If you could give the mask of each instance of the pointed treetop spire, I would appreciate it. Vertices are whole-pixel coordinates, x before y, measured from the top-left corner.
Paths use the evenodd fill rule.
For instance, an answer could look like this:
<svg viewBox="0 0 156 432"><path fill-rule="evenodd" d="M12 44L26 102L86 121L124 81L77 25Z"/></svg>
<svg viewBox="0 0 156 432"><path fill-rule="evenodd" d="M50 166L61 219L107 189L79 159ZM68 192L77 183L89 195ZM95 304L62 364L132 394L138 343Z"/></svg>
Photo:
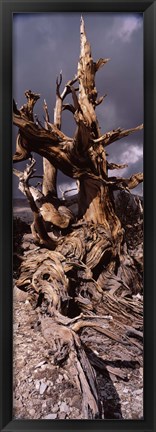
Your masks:
<svg viewBox="0 0 156 432"><path fill-rule="evenodd" d="M84 20L83 15L81 15L80 24L81 25L84 27Z"/></svg>

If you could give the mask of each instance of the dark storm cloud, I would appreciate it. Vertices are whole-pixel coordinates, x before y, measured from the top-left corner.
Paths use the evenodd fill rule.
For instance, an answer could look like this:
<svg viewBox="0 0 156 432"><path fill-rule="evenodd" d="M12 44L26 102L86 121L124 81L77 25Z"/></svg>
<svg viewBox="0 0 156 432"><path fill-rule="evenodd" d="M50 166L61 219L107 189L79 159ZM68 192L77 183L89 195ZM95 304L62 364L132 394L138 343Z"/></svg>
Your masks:
<svg viewBox="0 0 156 432"><path fill-rule="evenodd" d="M96 84L99 95L107 94L103 104L96 109L102 133L117 127L129 128L133 127L143 122L143 20L141 14L89 13L84 15L87 36L92 46L92 54L95 61L102 56L111 58L110 62L99 71L96 78ZM47 101L52 122L55 102L55 87L56 77L62 69L63 73L63 85L76 74L79 51L79 35L80 13L49 13L47 14L15 14L13 21L13 96L20 107L24 102L24 90L30 89L41 94L41 98L34 111L43 119L43 112L42 108L44 97ZM133 172L142 171L142 157L143 135L140 131L108 147L109 159L115 162L130 162L129 167L119 174L126 176ZM72 136L76 128L71 113L65 112L63 116L62 129L65 133ZM62 174L59 174L59 184L64 182ZM41 158L37 158L38 164L41 171ZM17 181L14 179L16 192L17 196ZM111 171L111 175L117 174ZM139 185L140 194L142 189Z"/></svg>

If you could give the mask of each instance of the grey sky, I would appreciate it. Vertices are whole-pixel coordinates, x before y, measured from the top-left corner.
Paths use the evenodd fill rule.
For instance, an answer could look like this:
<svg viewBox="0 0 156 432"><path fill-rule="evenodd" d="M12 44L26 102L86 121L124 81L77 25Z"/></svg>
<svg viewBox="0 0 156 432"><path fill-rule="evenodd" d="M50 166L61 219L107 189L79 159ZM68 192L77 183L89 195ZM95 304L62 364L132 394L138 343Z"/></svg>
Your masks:
<svg viewBox="0 0 156 432"><path fill-rule="evenodd" d="M83 13L87 36L91 44L94 61L101 57L108 57L112 59L96 75L96 86L100 96L107 93L105 100L96 110L102 133L118 127L128 128L134 127L143 122L143 15L131 13ZM43 100L46 99L51 119L53 122L53 111L55 103L55 88L56 78L60 71L63 70L63 80L62 89L68 80L72 78L76 72L79 55L79 37L80 13L66 13L28 14L14 14L13 21L13 96L20 107L25 101L24 93L27 88L42 95L35 108L35 112L43 121ZM128 176L143 169L143 132L138 132L131 136L115 143L108 147L109 159L114 162L123 163L129 162L129 167L118 172L112 171L111 175L121 175ZM72 137L75 129L75 124L70 112L63 112L62 130ZM64 184L64 188L69 184L75 182L59 173L59 183ZM23 196L18 190L18 182L14 177L13 181L14 189L14 196ZM38 169L41 173L41 158L36 156ZM13 152L15 148L15 141L16 127L13 131ZM142 184L133 191L142 194ZM26 163L19 163L18 168L23 168Z"/></svg>

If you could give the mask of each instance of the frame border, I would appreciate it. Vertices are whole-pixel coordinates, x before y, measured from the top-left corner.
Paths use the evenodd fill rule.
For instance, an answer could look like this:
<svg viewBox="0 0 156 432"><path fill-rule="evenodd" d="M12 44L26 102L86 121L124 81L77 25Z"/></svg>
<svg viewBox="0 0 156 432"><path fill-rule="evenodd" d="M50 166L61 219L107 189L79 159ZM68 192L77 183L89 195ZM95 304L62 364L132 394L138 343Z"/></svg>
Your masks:
<svg viewBox="0 0 156 432"><path fill-rule="evenodd" d="M156 147L154 143L156 139L156 0L125 0L113 0L107 1L103 0L82 1L74 3L70 0L66 1L38 0L0 0L0 26L1 30L0 50L2 63L0 70L0 93L1 101L0 106L1 130L0 139L1 143L0 148L0 202L2 202L2 210L0 214L0 266L1 288L0 292L1 298L0 303L1 311L0 316L1 322L0 333L2 350L0 360L1 364L0 415L0 430L8 432L15 431L23 431L27 432L53 430L53 432L70 431L98 431L102 430L109 431L134 431L154 432L156 428L156 415L154 411L156 404L156 374L154 368L154 359L156 359L156 322L153 305L155 305L156 295L154 291L154 282L156 282L156 269L153 262L156 257L156 226L154 218L156 214L156 198L154 194L156 186ZM12 13L37 12L55 12L142 12L144 16L144 147L144 174L145 178L144 195L144 256L145 262L144 291L144 420L61 420L57 421L37 420L12 420L12 217L12 145L12 53Z"/></svg>

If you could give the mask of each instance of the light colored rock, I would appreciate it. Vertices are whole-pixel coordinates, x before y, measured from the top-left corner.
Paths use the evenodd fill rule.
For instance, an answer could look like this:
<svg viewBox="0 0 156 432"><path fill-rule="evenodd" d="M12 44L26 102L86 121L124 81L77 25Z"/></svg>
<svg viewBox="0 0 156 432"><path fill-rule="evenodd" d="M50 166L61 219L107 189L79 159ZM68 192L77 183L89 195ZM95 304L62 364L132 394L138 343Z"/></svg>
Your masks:
<svg viewBox="0 0 156 432"><path fill-rule="evenodd" d="M46 419L53 420L57 418L57 414L53 413L51 413L41 418Z"/></svg>
<svg viewBox="0 0 156 432"><path fill-rule="evenodd" d="M41 369L44 370L47 368L47 364L43 364L42 366L41 364Z"/></svg>
<svg viewBox="0 0 156 432"><path fill-rule="evenodd" d="M65 403L67 402L62 402L60 406L60 412L65 412L66 414L69 410L69 408L67 404Z"/></svg>
<svg viewBox="0 0 156 432"><path fill-rule="evenodd" d="M46 401L42 404L42 408L43 410L46 409L47 406Z"/></svg>
<svg viewBox="0 0 156 432"><path fill-rule="evenodd" d="M17 331L18 327L19 327L19 323L14 323L13 326L13 331Z"/></svg>
<svg viewBox="0 0 156 432"><path fill-rule="evenodd" d="M26 299L25 304L30 307L30 303L28 299Z"/></svg>
<svg viewBox="0 0 156 432"><path fill-rule="evenodd" d="M66 381L68 381L68 377L67 374L63 373L65 374L63 376Z"/></svg>
<svg viewBox="0 0 156 432"><path fill-rule="evenodd" d="M30 409L29 412L30 415L33 416L35 415L35 409Z"/></svg>
<svg viewBox="0 0 156 432"><path fill-rule="evenodd" d="M135 390L134 391L135 395L141 395L143 392L143 388Z"/></svg>
<svg viewBox="0 0 156 432"><path fill-rule="evenodd" d="M55 404L52 409L53 414L54 413L58 412L58 406L59 405Z"/></svg>
<svg viewBox="0 0 156 432"><path fill-rule="evenodd" d="M47 387L47 383L42 382L40 386L40 395L43 395Z"/></svg>
<svg viewBox="0 0 156 432"><path fill-rule="evenodd" d="M66 417L66 413L65 412L61 412L59 416L59 419L65 419Z"/></svg>
<svg viewBox="0 0 156 432"><path fill-rule="evenodd" d="M59 383L57 384L62 383L63 377L63 376L59 374L58 379L57 377L56 383Z"/></svg>
<svg viewBox="0 0 156 432"><path fill-rule="evenodd" d="M22 409L23 406L21 401L16 399L14 399L13 402L13 409L15 410L19 409L18 410Z"/></svg>

